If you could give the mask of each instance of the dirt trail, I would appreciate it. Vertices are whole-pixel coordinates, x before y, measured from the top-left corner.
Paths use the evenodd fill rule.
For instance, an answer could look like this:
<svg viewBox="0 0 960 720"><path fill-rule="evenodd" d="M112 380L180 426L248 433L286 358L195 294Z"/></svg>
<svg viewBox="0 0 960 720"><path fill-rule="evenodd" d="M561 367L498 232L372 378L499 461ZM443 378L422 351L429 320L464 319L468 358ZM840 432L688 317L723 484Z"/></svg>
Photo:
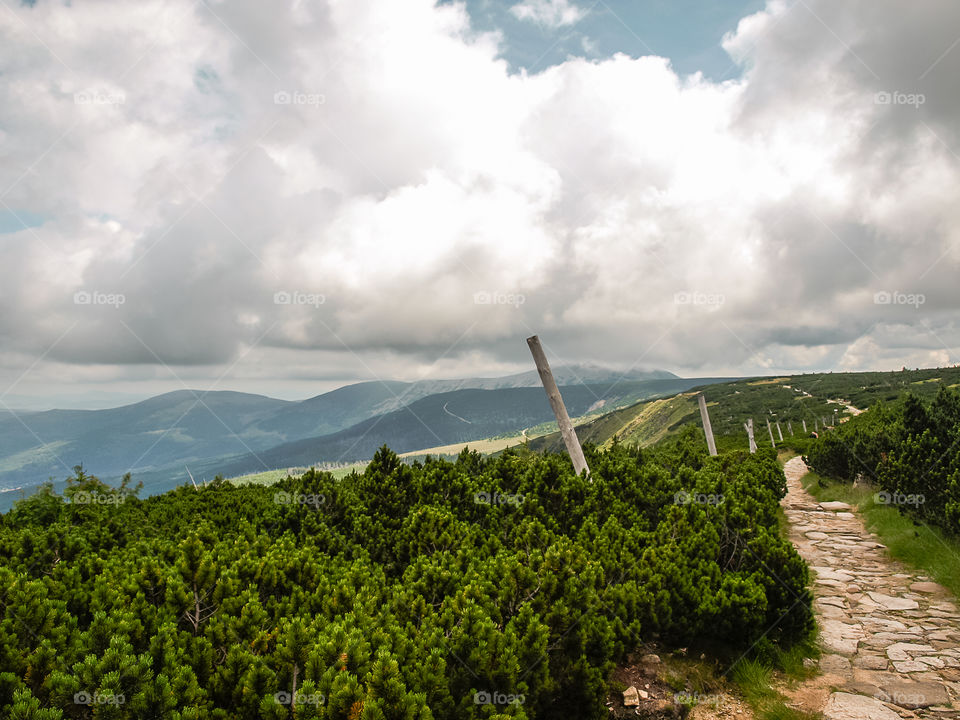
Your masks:
<svg viewBox="0 0 960 720"><path fill-rule="evenodd" d="M800 479L808 470L800 457L785 463L788 491L782 503L791 525L791 540L811 567L815 607L823 650L820 667L823 674L792 690L784 690L798 709L821 713L828 720L896 720L900 718L960 718L960 616L955 599L945 589L890 558L876 536L867 532L856 511L843 503L818 503L802 487Z"/></svg>

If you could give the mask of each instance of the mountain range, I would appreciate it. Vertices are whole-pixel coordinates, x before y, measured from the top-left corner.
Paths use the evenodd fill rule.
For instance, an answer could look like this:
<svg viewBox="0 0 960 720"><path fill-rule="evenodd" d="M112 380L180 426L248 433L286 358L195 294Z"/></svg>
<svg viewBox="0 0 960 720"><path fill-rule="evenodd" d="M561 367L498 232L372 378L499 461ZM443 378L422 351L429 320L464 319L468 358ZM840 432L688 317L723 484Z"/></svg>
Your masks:
<svg viewBox="0 0 960 720"><path fill-rule="evenodd" d="M48 479L63 481L77 464L104 480L115 479L128 472L144 483L144 494L158 493L189 481L188 471L197 477L230 476L273 468L365 460L383 443L400 452L512 433L553 419L536 370L504 377L417 381L372 381L353 384L298 402L239 392L178 390L117 408L98 410L9 411L0 413L0 510ZM684 379L665 371L632 371L625 373L596 366L559 366L554 372L571 416L621 407L646 398L679 392L710 379Z"/></svg>

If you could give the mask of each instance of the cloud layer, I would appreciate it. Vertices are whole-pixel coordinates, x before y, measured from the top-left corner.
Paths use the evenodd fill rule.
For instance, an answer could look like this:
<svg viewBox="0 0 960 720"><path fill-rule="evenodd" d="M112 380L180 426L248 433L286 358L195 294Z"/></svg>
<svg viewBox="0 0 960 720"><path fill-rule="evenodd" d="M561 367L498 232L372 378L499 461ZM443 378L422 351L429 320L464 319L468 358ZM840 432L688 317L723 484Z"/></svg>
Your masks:
<svg viewBox="0 0 960 720"><path fill-rule="evenodd" d="M663 367L685 373L878 368L955 363L960 340L957 324L959 98L951 86L960 72L960 5L932 0L907 14L892 0L772 2L722 40L741 78L717 84L696 76L678 77L664 57L572 59L535 74L511 74L498 54L501 37L474 32L464 6L426 1L207 3L147 0L141 2L39 3L0 10L0 152L0 213L44 218L42 225L0 235L0 369L17 392L62 381L120 387L124 382L170 380L249 389L258 383L391 376L495 374L529 364L523 337L539 332L556 359ZM576 5L527 1L514 14L551 26L575 22Z"/></svg>

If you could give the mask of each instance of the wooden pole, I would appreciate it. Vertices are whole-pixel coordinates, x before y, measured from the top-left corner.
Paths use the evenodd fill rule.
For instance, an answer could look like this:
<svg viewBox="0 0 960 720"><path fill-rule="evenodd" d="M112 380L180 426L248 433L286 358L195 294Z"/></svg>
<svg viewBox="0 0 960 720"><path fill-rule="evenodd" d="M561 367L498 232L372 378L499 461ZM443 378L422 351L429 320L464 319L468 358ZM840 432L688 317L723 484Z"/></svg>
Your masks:
<svg viewBox="0 0 960 720"><path fill-rule="evenodd" d="M541 346L538 336L534 335L526 340L533 356L540 377L556 419L567 450L572 460L575 471L579 476L585 470L589 475L589 470L580 444L551 371L546 357Z"/></svg>
<svg viewBox="0 0 960 720"><path fill-rule="evenodd" d="M815 426L814 431L815 432L819 431L819 427L818 420L816 417L814 421Z"/></svg>
<svg viewBox="0 0 960 720"><path fill-rule="evenodd" d="M803 430L804 434L808 433L807 432L807 429L805 419L802 420Z"/></svg>
<svg viewBox="0 0 960 720"><path fill-rule="evenodd" d="M766 418L766 422L771 443L771 446L775 448L776 446L769 417Z"/></svg>
<svg viewBox="0 0 960 720"><path fill-rule="evenodd" d="M777 429L780 442L783 442L783 435L781 429L781 427L779 421L776 421L776 427Z"/></svg>
<svg viewBox="0 0 960 720"><path fill-rule="evenodd" d="M790 421L788 421L788 432L791 437L792 435L793 437L794 433L792 429L792 422Z"/></svg>
<svg viewBox="0 0 960 720"><path fill-rule="evenodd" d="M748 435L749 445L749 449L750 453L756 453L757 447L754 437L753 421L750 417L744 425Z"/></svg>
<svg viewBox="0 0 960 720"><path fill-rule="evenodd" d="M718 454L706 403L704 395L701 392L698 396L698 401L702 423L710 455L715 456Z"/></svg>

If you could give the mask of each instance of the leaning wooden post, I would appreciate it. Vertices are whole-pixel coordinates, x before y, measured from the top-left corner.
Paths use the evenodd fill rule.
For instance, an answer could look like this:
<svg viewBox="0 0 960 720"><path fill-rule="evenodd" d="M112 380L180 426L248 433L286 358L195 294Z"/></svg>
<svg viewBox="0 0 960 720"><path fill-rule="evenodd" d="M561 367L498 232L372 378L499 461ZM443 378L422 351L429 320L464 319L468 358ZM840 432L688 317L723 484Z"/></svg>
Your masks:
<svg viewBox="0 0 960 720"><path fill-rule="evenodd" d="M814 420L815 429L814 427L814 432L818 432L819 431L819 427L818 420L816 417Z"/></svg>
<svg viewBox="0 0 960 720"><path fill-rule="evenodd" d="M589 474L589 470L582 449L567 412L561 396L540 343L538 336L534 335L526 340L532 354L540 377L556 419L568 453L572 460L575 471L578 475L585 471Z"/></svg>
<svg viewBox="0 0 960 720"><path fill-rule="evenodd" d="M771 443L771 446L775 448L776 446L772 430L771 424L769 418L766 418L766 422Z"/></svg>
<svg viewBox="0 0 960 720"><path fill-rule="evenodd" d="M749 445L749 449L750 453L756 453L757 447L754 437L753 423L753 419L749 418L747 422L744 425L748 435Z"/></svg>
<svg viewBox="0 0 960 720"><path fill-rule="evenodd" d="M805 419L802 420L803 430L804 434L808 433L807 432L807 429Z"/></svg>
<svg viewBox="0 0 960 720"><path fill-rule="evenodd" d="M795 435L792 429L792 421L788 421L788 432L790 436L791 436Z"/></svg>
<svg viewBox="0 0 960 720"><path fill-rule="evenodd" d="M706 403L704 395L701 392L698 396L698 401L702 423L710 455L715 456L718 454Z"/></svg>
<svg viewBox="0 0 960 720"><path fill-rule="evenodd" d="M776 427L777 429L780 442L783 442L783 435L781 429L781 427L779 421L776 421Z"/></svg>

